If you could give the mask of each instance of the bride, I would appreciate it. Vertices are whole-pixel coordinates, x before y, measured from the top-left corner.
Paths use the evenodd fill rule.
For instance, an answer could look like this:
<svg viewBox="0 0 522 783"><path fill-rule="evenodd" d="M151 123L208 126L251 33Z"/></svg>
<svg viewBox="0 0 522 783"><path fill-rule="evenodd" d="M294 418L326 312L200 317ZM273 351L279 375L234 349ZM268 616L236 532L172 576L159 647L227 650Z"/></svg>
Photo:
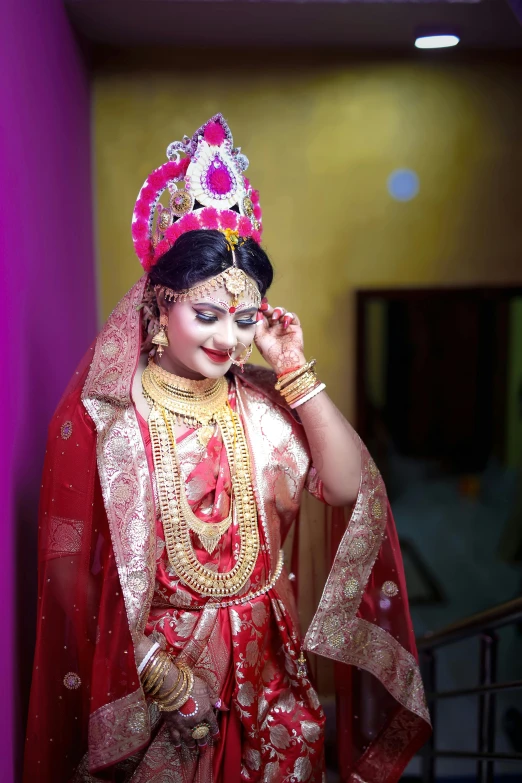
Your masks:
<svg viewBox="0 0 522 783"><path fill-rule="evenodd" d="M274 271L261 243L262 220L259 197L244 174L248 164L221 115L214 116L191 136L168 146L168 161L149 175L136 202L132 226L133 240L145 273L118 304L75 373L50 424L40 507L38 629L23 781L32 781L215 781L324 781L324 715L307 667L306 650L336 660L339 754L343 781L398 781L407 762L429 735L429 723L417 661L398 542L382 479L360 439L327 395L314 361L306 357L299 317L266 299ZM304 489L331 507L339 542L320 604L303 642L292 587L280 547L297 516ZM270 369L246 365L254 342Z"/></svg>

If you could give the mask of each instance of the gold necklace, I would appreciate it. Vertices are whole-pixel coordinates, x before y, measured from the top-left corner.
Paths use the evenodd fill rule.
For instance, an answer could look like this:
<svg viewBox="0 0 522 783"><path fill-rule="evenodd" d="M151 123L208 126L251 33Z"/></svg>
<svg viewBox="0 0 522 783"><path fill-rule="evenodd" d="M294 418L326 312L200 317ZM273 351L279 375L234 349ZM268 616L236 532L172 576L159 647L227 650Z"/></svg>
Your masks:
<svg viewBox="0 0 522 783"><path fill-rule="evenodd" d="M228 404L228 385L225 378L196 381L179 377L166 371L151 360L142 377L143 392L149 400L174 414L178 423L180 418L186 424L192 426L201 425L197 431L201 444L206 446L214 430L210 423L215 421L216 410ZM197 535L206 551L211 555L218 544L221 537L229 528L232 522L232 499L228 516L218 524L201 521L193 511L187 499L183 480L178 498L182 513L190 529ZM171 431L173 454L176 460L177 470L181 473L175 445L175 436Z"/></svg>
<svg viewBox="0 0 522 783"><path fill-rule="evenodd" d="M144 394L148 399L157 402L176 416L176 423L197 428L197 437L202 446L206 447L213 433L213 426L216 422L215 415L216 411L226 405L228 400L228 385L225 377L214 379L204 379L199 381L182 378L168 372L158 366L151 358L142 375L142 383Z"/></svg>
<svg viewBox="0 0 522 783"><path fill-rule="evenodd" d="M218 573L200 563L195 554L190 538L190 530L195 531L205 547L200 532L214 548L222 533L212 532L213 527L228 529L230 521L226 520L216 525L200 521L191 510L184 491L184 486L177 456L174 432L174 426L180 413L177 395L171 400L164 387L159 389L153 384L147 385L147 378L143 384L144 392L152 402L149 424L160 506L168 557L173 568L182 581L201 595L223 598L235 595L241 590L252 573L259 553L259 536L257 522L257 511L253 492L248 448L239 417L231 408L228 402L228 389L225 403L218 407L213 403L211 418L220 428L231 471L233 503L238 523L240 546L237 562L229 572ZM186 411L183 415L194 415L193 411ZM230 520L233 514L231 501Z"/></svg>

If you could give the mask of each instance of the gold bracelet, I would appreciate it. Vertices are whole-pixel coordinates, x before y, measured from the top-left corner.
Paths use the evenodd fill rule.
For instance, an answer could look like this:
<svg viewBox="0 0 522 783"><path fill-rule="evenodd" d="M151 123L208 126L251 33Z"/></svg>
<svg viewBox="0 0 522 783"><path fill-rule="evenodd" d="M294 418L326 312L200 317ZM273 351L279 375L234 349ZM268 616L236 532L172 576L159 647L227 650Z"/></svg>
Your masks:
<svg viewBox="0 0 522 783"><path fill-rule="evenodd" d="M276 390L280 391L286 386L294 380L313 368L316 362L315 360L312 360L296 370L295 370L280 377L276 382L275 386Z"/></svg>
<svg viewBox="0 0 522 783"><path fill-rule="evenodd" d="M157 649L150 658L142 671L140 675L140 679L143 685L143 683L147 677L150 671L151 667L154 662L155 661L158 650Z"/></svg>
<svg viewBox="0 0 522 783"><path fill-rule="evenodd" d="M281 391L282 387L286 386L289 383L296 378L312 368L316 364L316 360L314 359L305 364L301 367L291 372L287 373L283 375L277 380L275 384L275 388L277 391Z"/></svg>
<svg viewBox="0 0 522 783"><path fill-rule="evenodd" d="M291 381L282 388L280 393L284 395L291 389L296 387L300 384L307 378L315 374L315 370L312 368L301 374L296 378Z"/></svg>
<svg viewBox="0 0 522 783"><path fill-rule="evenodd" d="M317 378L316 381L310 386L300 391L294 395L289 399L286 400L287 404L291 405L306 396L310 393L316 388L320 385L320 382Z"/></svg>
<svg viewBox="0 0 522 783"><path fill-rule="evenodd" d="M309 386L317 381L317 377L314 371L308 371L302 376L301 376L279 392L287 400L291 396L303 388Z"/></svg>
<svg viewBox="0 0 522 783"><path fill-rule="evenodd" d="M140 675L140 678L143 684L147 679L150 675L152 671L156 668L161 657L162 650L158 648L153 654L150 658Z"/></svg>
<svg viewBox="0 0 522 783"><path fill-rule="evenodd" d="M315 382L304 387L298 391L294 394L285 399L286 405L291 405L297 401L297 400L306 395L311 391L320 383L317 379Z"/></svg>
<svg viewBox="0 0 522 783"><path fill-rule="evenodd" d="M154 679L158 672L161 664L161 660L159 656L154 656L145 669L141 675L141 679L143 687L148 690L149 687L151 687L151 681Z"/></svg>
<svg viewBox="0 0 522 783"><path fill-rule="evenodd" d="M189 667L185 664L180 664L183 668L185 672L187 680L186 681L186 685L184 691L178 698L176 702L177 708L178 709L185 704L188 700L193 689L194 681L194 676L192 672Z"/></svg>
<svg viewBox="0 0 522 783"><path fill-rule="evenodd" d="M177 671L177 678L175 684L169 690L162 694L158 694L160 699L164 701L177 695L178 692L180 692L183 679L183 675L180 669L174 664L173 665Z"/></svg>
<svg viewBox="0 0 522 783"><path fill-rule="evenodd" d="M179 668L183 670L187 679L186 686L183 693L181 693L179 697L168 702L163 702L158 704L160 710L170 712L180 709L188 700L190 698L194 683L194 676L189 667L184 664L179 664Z"/></svg>
<svg viewBox="0 0 522 783"><path fill-rule="evenodd" d="M145 669L141 676L142 683L146 688L151 687L153 681L156 677L159 671L161 670L162 660L161 656L159 654L155 654L149 664Z"/></svg>
<svg viewBox="0 0 522 783"><path fill-rule="evenodd" d="M150 673L143 681L143 686L146 691L150 693L154 688L156 684L161 677L163 673L169 669L172 662L170 656L162 651L162 654L158 656Z"/></svg>
<svg viewBox="0 0 522 783"><path fill-rule="evenodd" d="M307 374L300 383L295 385L293 383L291 388L283 390L281 393L287 403L300 394L305 390L312 388L314 384L318 382L317 376L313 373L307 373Z"/></svg>
<svg viewBox="0 0 522 783"><path fill-rule="evenodd" d="M159 693L170 670L172 665L172 661L168 661L170 662L165 662L163 669L155 685L148 692L148 696L154 697Z"/></svg>
<svg viewBox="0 0 522 783"><path fill-rule="evenodd" d="M168 704L178 699L185 690L187 686L187 676L185 672L179 670L179 675L175 686L168 692L160 696L157 700L158 703L164 704Z"/></svg>
<svg viewBox="0 0 522 783"><path fill-rule="evenodd" d="M290 405L290 408L294 409L298 407L314 397L326 388L326 384L319 382L312 390L306 394L300 396L295 402Z"/></svg>

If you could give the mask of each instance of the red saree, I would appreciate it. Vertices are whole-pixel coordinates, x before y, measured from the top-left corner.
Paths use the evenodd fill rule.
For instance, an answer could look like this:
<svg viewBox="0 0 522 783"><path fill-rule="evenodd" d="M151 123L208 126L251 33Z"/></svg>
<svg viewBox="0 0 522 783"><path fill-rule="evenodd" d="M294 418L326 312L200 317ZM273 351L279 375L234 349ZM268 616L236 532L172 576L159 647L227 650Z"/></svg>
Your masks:
<svg viewBox="0 0 522 783"><path fill-rule="evenodd" d="M146 279L145 275L120 302L74 376L50 424L39 515L39 552L38 629L27 736L24 781L169 781L187 783L236 769L244 781L320 781L322 777L322 711L310 682L297 677L295 661L301 647L295 602L285 568L277 578L280 547L296 517L304 487L314 490L315 477L302 427L278 404L270 372L256 367L234 382L235 397L250 448L262 546L251 589L273 580L275 585L256 599L224 608L198 606L198 596L190 596L190 604L176 606L184 591L168 586L161 578L161 530L155 523L155 501L145 437L131 400L131 387L141 348L140 304ZM400 554L382 480L362 443L363 466L360 493L347 522L337 520L339 545L323 596L304 642L304 648L338 661L339 696L339 727L343 781L395 781L430 730L415 653ZM174 750L152 705L147 703L137 675L133 643L144 633L163 633L164 643L189 662L231 709L220 717L226 740L199 757ZM159 594L169 605L168 618L176 617L173 626L158 628Z"/></svg>

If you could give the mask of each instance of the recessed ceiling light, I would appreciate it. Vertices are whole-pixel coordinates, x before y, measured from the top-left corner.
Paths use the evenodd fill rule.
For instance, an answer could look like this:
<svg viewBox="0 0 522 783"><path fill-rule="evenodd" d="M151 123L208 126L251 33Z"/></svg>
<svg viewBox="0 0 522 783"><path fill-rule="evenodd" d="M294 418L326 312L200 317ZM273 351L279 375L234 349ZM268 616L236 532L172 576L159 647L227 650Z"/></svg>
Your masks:
<svg viewBox="0 0 522 783"><path fill-rule="evenodd" d="M443 48L455 46L460 42L459 37L453 34L447 34L443 35L419 36L415 41L415 47L422 49Z"/></svg>

